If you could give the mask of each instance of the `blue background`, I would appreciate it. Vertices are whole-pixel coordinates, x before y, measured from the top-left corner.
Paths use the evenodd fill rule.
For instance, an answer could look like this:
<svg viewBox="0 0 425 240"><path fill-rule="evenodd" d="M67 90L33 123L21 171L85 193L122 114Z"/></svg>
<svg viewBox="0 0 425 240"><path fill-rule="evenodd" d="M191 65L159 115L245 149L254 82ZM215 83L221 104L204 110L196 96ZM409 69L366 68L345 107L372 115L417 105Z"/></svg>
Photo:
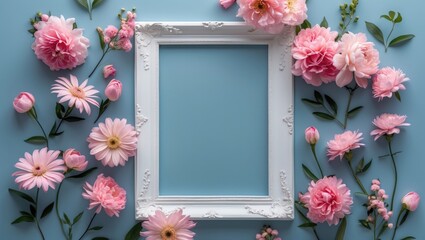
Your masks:
<svg viewBox="0 0 425 240"><path fill-rule="evenodd" d="M42 1L15 0L7 3L0 10L0 15L3 33L0 39L2 86L0 90L0 114L2 135L0 139L2 167L0 171L0 201L2 205L0 228L2 239L38 239L34 226L25 224L11 226L10 222L18 216L18 212L24 205L10 196L7 189L17 187L11 174L15 171L14 165L25 152L32 152L35 147L22 141L26 138L40 133L36 124L24 114L17 114L12 107L13 98L21 91L31 91L36 98L39 117L46 129L54 122L54 104L56 96L50 93L50 86L57 77L73 74L83 81L101 56L95 29L98 25L103 28L110 24L118 25L116 14L122 6L128 9L136 6L139 20L152 21L177 21L240 20L234 16L237 10L236 5L226 11L220 8L216 0L149 1L141 0L107 1L93 12L93 21L89 20L87 13L73 1L46 0ZM356 91L352 106L361 105L365 106L364 110L349 122L348 129L363 131L366 147L354 153L357 159L364 155L366 159L374 158L374 163L369 172L361 177L365 185L373 178L380 178L389 193L392 187L392 170L389 160L377 158L387 153L385 141L374 142L368 133L373 129L371 122L374 117L384 112L406 114L411 127L406 127L394 140L395 151L404 151L397 158L400 175L397 202L407 191L415 191L424 196L423 173L425 166L423 162L423 140L425 115L421 103L425 84L422 79L425 28L423 18L424 2L417 0L376 0L360 2L358 9L359 23L350 29L354 32L367 32L363 21L372 21L383 27L384 33L389 32L389 25L378 16L392 10L400 11L405 19L393 34L415 33L417 37L407 45L391 49L385 54L382 45L376 44L381 56L381 67L394 66L403 70L412 81L406 82L407 90L401 92L402 103L390 98L379 102L372 98L370 89ZM76 18L79 26L85 29L84 35L91 40L88 59L85 64L71 71L52 72L41 62L37 60L31 49L33 40L26 30L30 28L28 19L39 11ZM316 119L311 114L312 108L303 104L299 99L312 96L313 90L317 89L334 97L342 107L346 104L346 92L332 84L316 88L306 84L302 79L295 78L295 192L306 191L308 182L301 170L301 162L315 168L309 148L304 139L304 128L314 124L321 133L321 139L317 146L318 155L327 174L334 174L343 179L354 192L358 190L351 177L345 163L337 161L327 163L325 143L342 130L338 125ZM264 223L269 223L279 230L283 239L313 239L311 231L296 227L302 222L297 214L295 220L290 222L276 221L199 221L195 229L198 239L205 240L228 239L252 239ZM128 202L125 210L121 212L120 218L110 218L103 213L95 221L95 225L102 225L106 228L100 235L121 240L134 222L134 170L134 163L131 159L125 167L107 168L92 160L90 166L99 166L99 171L114 177L127 191ZM109 108L104 116L126 118L134 122L133 99L134 53L112 52L104 60L103 64L112 63L118 68L117 78L124 83L123 97ZM51 149L75 148L88 154L86 139L92 127L91 123L95 116L91 116L84 124L64 124L65 134L51 142ZM319 23L324 15L335 30L339 20L338 6L343 2L338 0L319 1L309 0L309 18L312 23ZM88 202L80 197L82 180L65 182L61 208L72 216L88 206ZM354 197L356 203L349 221L346 239L371 239L371 232L366 231L357 224L357 219L364 218L365 214L360 206L362 198ZM419 239L424 239L425 231L424 207L420 206L418 210L410 216L407 223L401 227L398 236L414 235ZM53 214L41 222L48 239L61 239L58 223ZM321 224L318 229L321 239L333 239L336 228L328 228L326 224ZM102 91L107 84L98 70L89 82ZM85 214L75 233L79 235L88 222L90 214ZM45 199L53 197L55 191L49 191ZM89 178L89 182L93 182L96 174Z"/></svg>

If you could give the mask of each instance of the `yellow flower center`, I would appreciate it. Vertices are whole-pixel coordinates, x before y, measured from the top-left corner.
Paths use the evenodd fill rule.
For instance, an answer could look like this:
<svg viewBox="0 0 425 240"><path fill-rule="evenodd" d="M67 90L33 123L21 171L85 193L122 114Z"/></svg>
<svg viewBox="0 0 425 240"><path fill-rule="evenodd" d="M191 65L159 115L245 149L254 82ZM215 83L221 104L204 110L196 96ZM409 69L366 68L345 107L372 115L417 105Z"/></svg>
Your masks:
<svg viewBox="0 0 425 240"><path fill-rule="evenodd" d="M34 166L33 173L34 176L41 176L46 172L45 169L44 169L39 166Z"/></svg>
<svg viewBox="0 0 425 240"><path fill-rule="evenodd" d="M287 3L288 8L292 11L294 7L295 3L296 0L288 0Z"/></svg>
<svg viewBox="0 0 425 240"><path fill-rule="evenodd" d="M264 0L259 0L255 1L250 4L250 8L254 10L254 12L258 14L262 14L268 10L268 7L267 2L266 4Z"/></svg>
<svg viewBox="0 0 425 240"><path fill-rule="evenodd" d="M84 90L80 89L82 88L77 87L73 87L69 89L69 91L72 95L73 96L79 98L85 98L85 94Z"/></svg>
<svg viewBox="0 0 425 240"><path fill-rule="evenodd" d="M163 228L160 234L162 240L177 240L176 233L175 229L174 228L170 226L165 226L167 227Z"/></svg>
<svg viewBox="0 0 425 240"><path fill-rule="evenodd" d="M112 149L116 149L116 148L120 147L120 139L118 137L112 136L107 139L107 144L108 148Z"/></svg>

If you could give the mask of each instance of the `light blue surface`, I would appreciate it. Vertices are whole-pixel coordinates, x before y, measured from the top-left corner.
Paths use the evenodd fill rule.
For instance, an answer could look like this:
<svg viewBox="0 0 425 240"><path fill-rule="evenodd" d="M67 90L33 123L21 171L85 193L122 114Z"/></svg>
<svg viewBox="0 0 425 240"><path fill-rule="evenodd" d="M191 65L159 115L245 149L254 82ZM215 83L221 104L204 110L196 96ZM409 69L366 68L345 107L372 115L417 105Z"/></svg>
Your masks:
<svg viewBox="0 0 425 240"><path fill-rule="evenodd" d="M14 97L21 91L31 91L36 98L40 120L47 128L53 124L55 95L50 93L50 86L57 77L73 74L83 81L101 56L95 29L98 25L103 28L110 24L118 25L116 14L121 7L130 8L137 7L139 20L154 21L210 21L214 20L235 21L236 6L224 12L215 0L153 1L140 0L108 1L93 12L93 21L89 20L87 13L73 1L46 0L42 1L17 0L7 2L0 10L3 32L0 41L2 84L0 92L0 117L3 136L0 140L2 153L1 162L0 200L2 207L0 225L1 239L38 239L38 233L32 225L9 225L25 204L11 197L7 189L17 187L11 175L15 170L14 164L27 151L32 153L34 146L24 143L23 139L39 133L37 125L25 115L15 113L11 104ZM374 178L380 178L389 193L392 186L392 170L389 160L377 158L387 153L384 141L374 142L369 133L373 128L371 122L374 117L383 112L406 114L412 126L404 128L394 140L394 149L404 151L396 156L400 175L397 202L406 193L413 190L424 196L423 174L425 167L423 159L423 141L425 114L422 108L424 83L423 78L423 66L425 24L423 17L424 2L418 0L403 1L389 0L361 1L358 9L359 23L350 30L354 32L367 32L363 21L371 21L383 26L386 34L390 28L379 16L391 10L401 11L405 19L393 34L415 33L417 38L404 46L390 49L388 53L384 53L383 46L376 44L381 56L381 66L394 66L403 70L412 81L406 82L407 90L401 92L402 102L386 99L380 102L372 98L370 89L357 91L352 105L364 105L365 109L349 123L348 129L364 132L365 147L354 154L358 157L364 155L366 159L375 159L371 170L361 178L365 184ZM63 14L66 18L75 17L79 26L85 29L84 35L91 40L88 59L84 65L71 71L51 72L44 64L37 60L31 49L33 40L26 30L30 28L27 20L38 11L49 12L55 15ZM306 191L308 182L301 170L301 162L315 168L309 148L304 139L304 128L314 124L321 133L321 139L317 146L318 154L326 173L334 174L343 179L355 193L358 189L351 177L345 162L336 161L328 163L325 150L326 142L342 131L336 124L321 121L311 115L312 108L303 104L300 99L312 96L313 90L317 89L337 99L340 106L346 106L345 90L337 88L332 84L316 88L306 84L302 79L295 78L295 194L300 191ZM204 240L230 239L245 240L252 239L264 223L270 223L279 230L284 240L304 240L313 239L311 231L296 227L302 222L297 214L295 220L290 222L276 221L198 221L196 228L197 239ZM105 229L101 235L120 240L134 222L134 163L131 159L125 167L105 168L91 158L90 166L99 166L99 171L116 178L117 182L127 190L127 208L120 213L120 218L110 218L103 213L95 221L95 225L103 225ZM108 109L104 116L124 118L134 122L133 101L134 53L112 52L104 60L103 64L114 64L118 70L117 77L124 83L124 95ZM73 147L88 155L86 139L95 116L91 116L84 124L68 124L64 126L65 134L52 142L52 149L62 149ZM312 23L319 23L324 15L335 30L339 20L338 6L343 2L338 0L321 1L309 0L309 18ZM80 197L82 181L65 182L61 208L72 216L88 206L88 202ZM425 239L425 208L421 205L400 229L398 236L414 235L419 239ZM356 204L348 221L347 240L371 239L371 233L366 231L357 224L357 220L366 216L359 203L363 199L354 197ZM62 239L56 217L51 215L41 222L50 240ZM336 228L329 228L323 223L318 229L322 240L333 239ZM102 91L106 84L99 70L89 81ZM81 225L76 228L76 235L81 234L90 214L84 214ZM48 195L51 200L54 192L50 190ZM87 181L94 182L94 175ZM90 237L98 236L91 233Z"/></svg>

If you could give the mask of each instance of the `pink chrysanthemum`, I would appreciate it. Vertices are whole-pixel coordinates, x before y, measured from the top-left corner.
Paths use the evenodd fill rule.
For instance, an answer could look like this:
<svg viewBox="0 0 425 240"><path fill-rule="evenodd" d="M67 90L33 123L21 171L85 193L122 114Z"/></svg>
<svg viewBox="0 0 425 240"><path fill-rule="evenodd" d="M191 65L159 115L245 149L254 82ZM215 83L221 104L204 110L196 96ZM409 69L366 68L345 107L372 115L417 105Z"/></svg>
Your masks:
<svg viewBox="0 0 425 240"><path fill-rule="evenodd" d="M107 118L104 123L99 123L98 127L93 128L87 140L89 142L90 154L95 156L97 160L101 161L104 166L108 165L108 166L112 167L120 165L124 166L129 157L134 156L137 148L137 133L132 125L128 124L126 119L115 119Z"/></svg>
<svg viewBox="0 0 425 240"><path fill-rule="evenodd" d="M364 138L361 138L362 134L363 133L358 133L358 131L352 132L354 131L345 131L344 133L335 135L333 140L331 140L327 143L328 149L327 156L328 154L329 160L334 160L334 159L339 156L341 160L342 159L346 153L347 153L354 149L359 148L365 144L359 142Z"/></svg>
<svg viewBox="0 0 425 240"><path fill-rule="evenodd" d="M154 215L149 216L147 220L142 223L143 229L148 230L140 233L141 236L146 237L146 240L192 240L195 235L195 233L189 230L197 224L190 220L190 217L182 214L182 210L181 209L175 212L174 212L167 216L161 211L156 211Z"/></svg>
<svg viewBox="0 0 425 240"><path fill-rule="evenodd" d="M400 70L396 70L395 68L386 67L381 69L374 75L372 87L374 98L378 98L379 101L386 97L391 98L393 93L397 92L400 90L405 90L405 86L402 83L409 80L404 73Z"/></svg>
<svg viewBox="0 0 425 240"><path fill-rule="evenodd" d="M319 179L317 182L311 181L307 191L304 195L300 193L299 196L300 200L308 209L307 217L314 223L322 223L326 221L329 225L337 225L340 219L344 218L346 214L350 214L350 210L353 203L350 190L346 185L342 183L342 180L334 177L324 177L323 179Z"/></svg>
<svg viewBox="0 0 425 240"><path fill-rule="evenodd" d="M87 114L91 114L91 109L89 103L99 108L99 103L94 99L98 97L94 95L100 91L95 90L91 85L87 86L88 78L79 86L78 80L74 75L70 75L70 80L64 77L60 77L56 81L57 83L52 85L52 93L57 93L57 97L60 98L59 103L62 103L68 101L68 106L77 108L81 114L85 110Z"/></svg>
<svg viewBox="0 0 425 240"><path fill-rule="evenodd" d="M13 173L12 176L18 176L15 180L19 187L24 189L29 190L35 187L42 188L46 192L50 186L50 188L55 189L55 183L60 183L64 178L64 172L68 169L64 165L64 161L58 158L60 151L47 150L47 148L43 148L40 150L34 150L32 155L26 151L25 158L20 158L18 163L15 164L16 169L17 168L21 170Z"/></svg>
<svg viewBox="0 0 425 240"><path fill-rule="evenodd" d="M115 216L119 217L119 212L125 208L126 202L126 191L117 184L114 179L110 177L106 177L105 178L103 174L99 174L92 187L87 181L83 188L85 192L82 193L83 198L90 200L89 207L88 209L96 208L96 213L99 213L103 208L106 214L111 217L115 215Z"/></svg>
<svg viewBox="0 0 425 240"><path fill-rule="evenodd" d="M307 8L306 1L304 0L284 0L283 3L284 14L282 22L287 25L294 26L302 24L307 17Z"/></svg>
<svg viewBox="0 0 425 240"><path fill-rule="evenodd" d="M372 123L378 128L374 130L370 133L372 136L375 136L374 140L376 141L380 136L387 135L398 134L400 131L399 127L404 126L410 126L410 124L409 123L405 123L407 116L404 115L402 116L396 114L392 114L384 113L374 119Z"/></svg>

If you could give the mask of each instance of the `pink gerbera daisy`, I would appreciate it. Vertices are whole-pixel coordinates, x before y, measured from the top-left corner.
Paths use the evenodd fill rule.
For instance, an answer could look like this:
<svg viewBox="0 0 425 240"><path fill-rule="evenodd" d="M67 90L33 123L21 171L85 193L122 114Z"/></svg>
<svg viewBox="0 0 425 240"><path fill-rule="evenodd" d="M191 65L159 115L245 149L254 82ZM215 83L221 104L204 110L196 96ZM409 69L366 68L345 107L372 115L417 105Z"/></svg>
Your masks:
<svg viewBox="0 0 425 240"><path fill-rule="evenodd" d="M329 160L333 160L339 156L341 160L347 152L348 153L352 150L358 148L359 148L365 144L359 142L364 138L361 138L362 134L363 133L358 133L358 131L352 132L354 131L345 131L344 133L340 134L336 134L333 140L331 140L327 143L328 149L327 156L328 154Z"/></svg>
<svg viewBox="0 0 425 240"><path fill-rule="evenodd" d="M74 75L70 75L70 80L64 77L60 77L56 81L57 83L52 85L52 93L57 93L57 97L60 98L59 103L69 101L67 106L76 108L82 113L84 109L89 116L91 112L89 103L99 108L99 103L94 99L98 97L94 95L100 91L95 90L91 85L87 86L88 79L84 80L80 86L78 80Z"/></svg>
<svg viewBox="0 0 425 240"><path fill-rule="evenodd" d="M196 225L188 216L182 214L182 210L181 209L175 212L174 212L167 216L162 212L157 210L154 215L149 216L147 221L142 222L143 229L148 230L140 233L141 236L146 237L146 240L192 240L195 235L195 233L189 230Z"/></svg>
<svg viewBox="0 0 425 240"><path fill-rule="evenodd" d="M374 119L372 123L378 128L374 130L369 134L376 137L374 139L375 141L380 137L384 135L390 135L397 134L401 131L399 127L404 126L410 126L410 124L405 122L407 117L408 116L402 115L384 113Z"/></svg>
<svg viewBox="0 0 425 240"><path fill-rule="evenodd" d="M39 150L34 150L32 155L26 151L24 158L20 158L18 163L15 164L16 169L17 168L21 170L13 173L12 176L18 176L15 180L19 187L24 189L29 190L35 187L40 188L42 187L45 192L50 188L55 189L55 183L60 183L64 178L64 173L67 169L65 165L63 160L58 158L60 151L47 150L49 149L45 148Z"/></svg>
<svg viewBox="0 0 425 240"><path fill-rule="evenodd" d="M128 124L126 119L115 119L107 118L104 123L99 123L98 127L93 128L87 140L89 142L90 154L95 156L97 160L101 161L104 166L108 165L108 166L112 167L120 165L124 166L129 157L134 156L137 148L137 133L132 125Z"/></svg>

